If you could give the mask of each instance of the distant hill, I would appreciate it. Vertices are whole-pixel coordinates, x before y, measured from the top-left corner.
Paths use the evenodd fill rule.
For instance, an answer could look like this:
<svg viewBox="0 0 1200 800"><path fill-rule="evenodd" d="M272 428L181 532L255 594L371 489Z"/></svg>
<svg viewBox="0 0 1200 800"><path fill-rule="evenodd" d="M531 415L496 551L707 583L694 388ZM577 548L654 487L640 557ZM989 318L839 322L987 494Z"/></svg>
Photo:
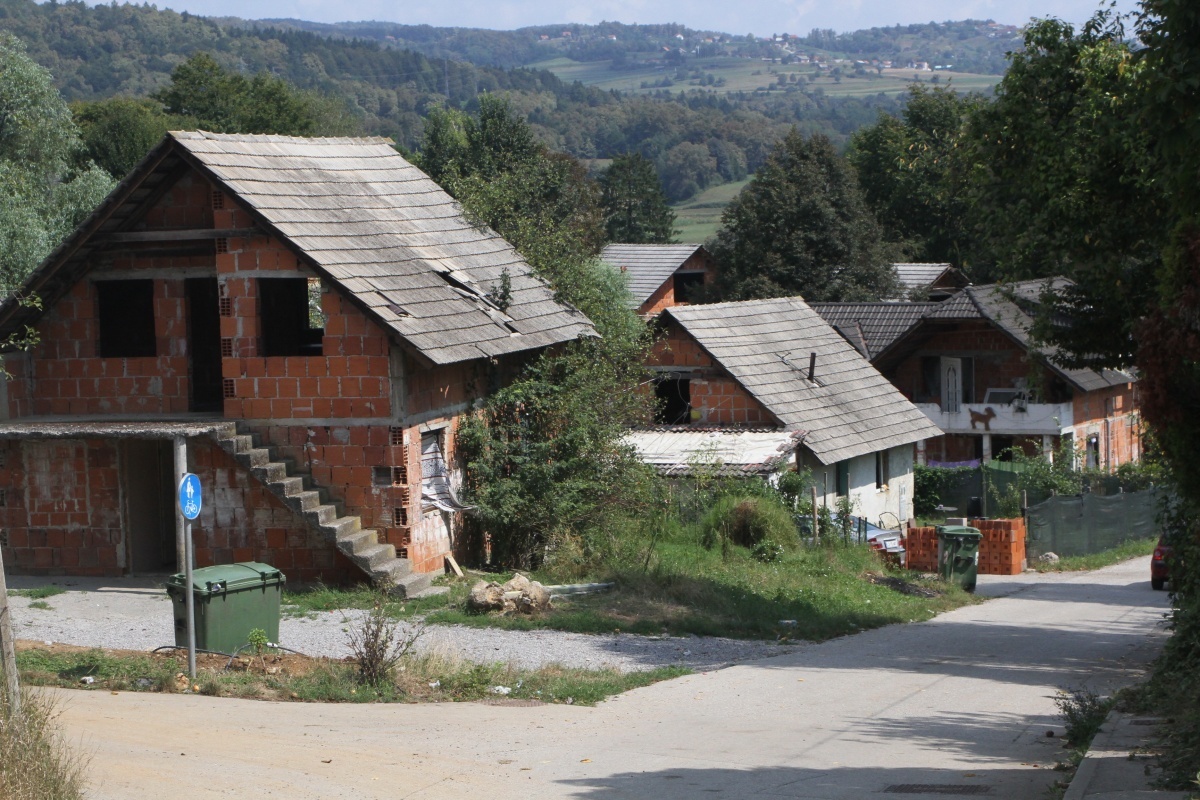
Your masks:
<svg viewBox="0 0 1200 800"><path fill-rule="evenodd" d="M816 31L804 38L781 35L766 39L695 30L679 25L557 25L501 32L372 22L326 25L293 20L249 21L231 18L204 18L145 5L0 0L0 27L24 39L32 57L51 71L66 99L85 102L117 95L146 96L167 84L173 68L198 51L209 52L223 66L250 74L265 71L343 101L365 133L391 136L404 148L418 145L428 110L442 105L472 110L481 92L506 92L548 146L583 159L606 159L625 152L639 152L654 162L671 201L683 202L712 186L743 180L761 164L773 146L793 125L806 133L823 133L840 142L883 112L898 112L904 89L913 81L948 81L965 89L989 90L996 76L958 74L961 63L992 63L1002 44L990 22L877 29L839 36ZM954 73L882 64L886 60L945 56L956 41Z"/></svg>

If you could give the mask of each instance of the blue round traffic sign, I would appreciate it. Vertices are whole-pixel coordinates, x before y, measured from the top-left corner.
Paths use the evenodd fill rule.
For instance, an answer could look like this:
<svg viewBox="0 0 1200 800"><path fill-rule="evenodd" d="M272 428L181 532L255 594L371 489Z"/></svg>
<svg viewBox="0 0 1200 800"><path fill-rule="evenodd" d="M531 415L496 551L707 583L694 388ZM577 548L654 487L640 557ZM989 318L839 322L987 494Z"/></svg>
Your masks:
<svg viewBox="0 0 1200 800"><path fill-rule="evenodd" d="M186 473L180 483L178 498L180 511L187 520L194 520L199 516L202 504L200 479L194 474Z"/></svg>

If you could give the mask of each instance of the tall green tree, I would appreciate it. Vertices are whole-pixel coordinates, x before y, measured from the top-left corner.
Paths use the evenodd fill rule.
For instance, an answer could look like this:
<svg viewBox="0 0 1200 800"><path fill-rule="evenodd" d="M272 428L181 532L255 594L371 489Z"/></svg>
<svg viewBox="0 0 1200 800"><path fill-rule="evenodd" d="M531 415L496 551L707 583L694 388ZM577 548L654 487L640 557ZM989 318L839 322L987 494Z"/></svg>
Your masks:
<svg viewBox="0 0 1200 800"><path fill-rule="evenodd" d="M881 113L877 122L854 133L846 155L855 168L863 195L891 240L904 245L913 260L962 264L969 241L965 225L967 210L965 176L959 160L962 127L966 118L986 102L979 94L961 95L949 87L930 87L920 83L911 88L901 117Z"/></svg>
<svg viewBox="0 0 1200 800"><path fill-rule="evenodd" d="M153 100L113 97L106 100L73 104L72 111L88 156L111 175L119 179L124 177L137 165L174 125L173 118L163 112L160 105Z"/></svg>
<svg viewBox="0 0 1200 800"><path fill-rule="evenodd" d="M853 169L825 136L816 135L806 138L794 129L773 151L762 168L725 211L720 229L711 249L721 269L715 299L732 300L801 295L810 301L876 300L895 295L899 288L891 265L895 253L883 244L883 232L863 199Z"/></svg>
<svg viewBox="0 0 1200 800"><path fill-rule="evenodd" d="M23 43L11 34L0 32L0 293L7 295L96 207L114 184L110 176L92 163L82 160L82 146L68 107L54 87L50 73L29 59Z"/></svg>
<svg viewBox="0 0 1200 800"><path fill-rule="evenodd" d="M668 243L673 242L675 215L668 204L653 164L643 156L635 153L617 156L599 179L608 241L622 243Z"/></svg>
<svg viewBox="0 0 1200 800"><path fill-rule="evenodd" d="M970 116L962 145L968 167L968 224L973 243L969 271L974 280L1012 280L1062 275L1075 280L1075 287L1055 297L1039 331L1043 339L1057 345L1072 366L1121 367L1134 362L1134 324L1146 307L1173 215L1167 204L1151 126L1141 124L1142 96L1137 83L1141 67L1129 48L1121 18L1103 10L1079 31L1059 20L1040 20L1026 29L1024 50L1015 54L992 103L980 106ZM1056 324L1062 318L1073 320L1071 325Z"/></svg>
<svg viewBox="0 0 1200 800"><path fill-rule="evenodd" d="M628 424L646 417L647 397L633 389L639 382L647 331L626 303L627 293L620 275L596 259L605 238L599 188L577 161L539 145L528 125L503 97L483 97L478 118L452 111L438 112L429 128L417 162L461 202L469 218L502 234L552 287L558 299L583 311L595 324L601 338L589 338L545 354L526 366L510 385L488 396L479 412L460 425L458 444L466 469L466 495L477 508L472 525L491 536L494 555L504 564L528 567L586 550L590 532L598 530L618 511L638 502L648 474L622 438ZM500 300L510 291L501 281L492 294Z"/></svg>
<svg viewBox="0 0 1200 800"><path fill-rule="evenodd" d="M209 54L200 52L173 69L170 84L151 96L162 104L163 111L187 125L215 132L273 134L301 136L348 135L358 132L360 123L341 101L317 93L298 90L282 79L263 72L249 78L221 67Z"/></svg>

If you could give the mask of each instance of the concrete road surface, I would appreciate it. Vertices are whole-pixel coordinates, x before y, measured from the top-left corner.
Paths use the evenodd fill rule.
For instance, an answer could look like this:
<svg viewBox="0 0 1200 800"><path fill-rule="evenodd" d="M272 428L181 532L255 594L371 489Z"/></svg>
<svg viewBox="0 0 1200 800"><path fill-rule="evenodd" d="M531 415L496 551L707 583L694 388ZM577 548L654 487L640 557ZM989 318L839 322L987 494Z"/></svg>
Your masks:
<svg viewBox="0 0 1200 800"><path fill-rule="evenodd" d="M1050 770L1062 746L1045 732L1062 733L1053 700L1057 687L1085 685L1102 692L1136 680L1161 646L1166 596L1149 588L1147 558L1092 573L980 579L980 592L997 598L919 624L895 626L804 648L794 654L670 681L625 694L596 708L559 706L515 707L463 704L362 706L273 703L172 695L70 691L61 693L67 735L90 752L94 799L242 797L321 798L597 798L840 798L976 796L1037 800L1059 773Z"/></svg>

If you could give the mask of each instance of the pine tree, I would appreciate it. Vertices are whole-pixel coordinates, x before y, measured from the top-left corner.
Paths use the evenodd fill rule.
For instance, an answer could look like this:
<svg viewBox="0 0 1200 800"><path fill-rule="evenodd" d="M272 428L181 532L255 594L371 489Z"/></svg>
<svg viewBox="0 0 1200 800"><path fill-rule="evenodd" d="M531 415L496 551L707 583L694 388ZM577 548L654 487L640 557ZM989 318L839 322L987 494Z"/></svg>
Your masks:
<svg viewBox="0 0 1200 800"><path fill-rule="evenodd" d="M667 202L658 177L651 162L643 156L635 153L617 156L609 168L600 178L606 233L609 241L623 243L669 243L673 241L675 216Z"/></svg>

